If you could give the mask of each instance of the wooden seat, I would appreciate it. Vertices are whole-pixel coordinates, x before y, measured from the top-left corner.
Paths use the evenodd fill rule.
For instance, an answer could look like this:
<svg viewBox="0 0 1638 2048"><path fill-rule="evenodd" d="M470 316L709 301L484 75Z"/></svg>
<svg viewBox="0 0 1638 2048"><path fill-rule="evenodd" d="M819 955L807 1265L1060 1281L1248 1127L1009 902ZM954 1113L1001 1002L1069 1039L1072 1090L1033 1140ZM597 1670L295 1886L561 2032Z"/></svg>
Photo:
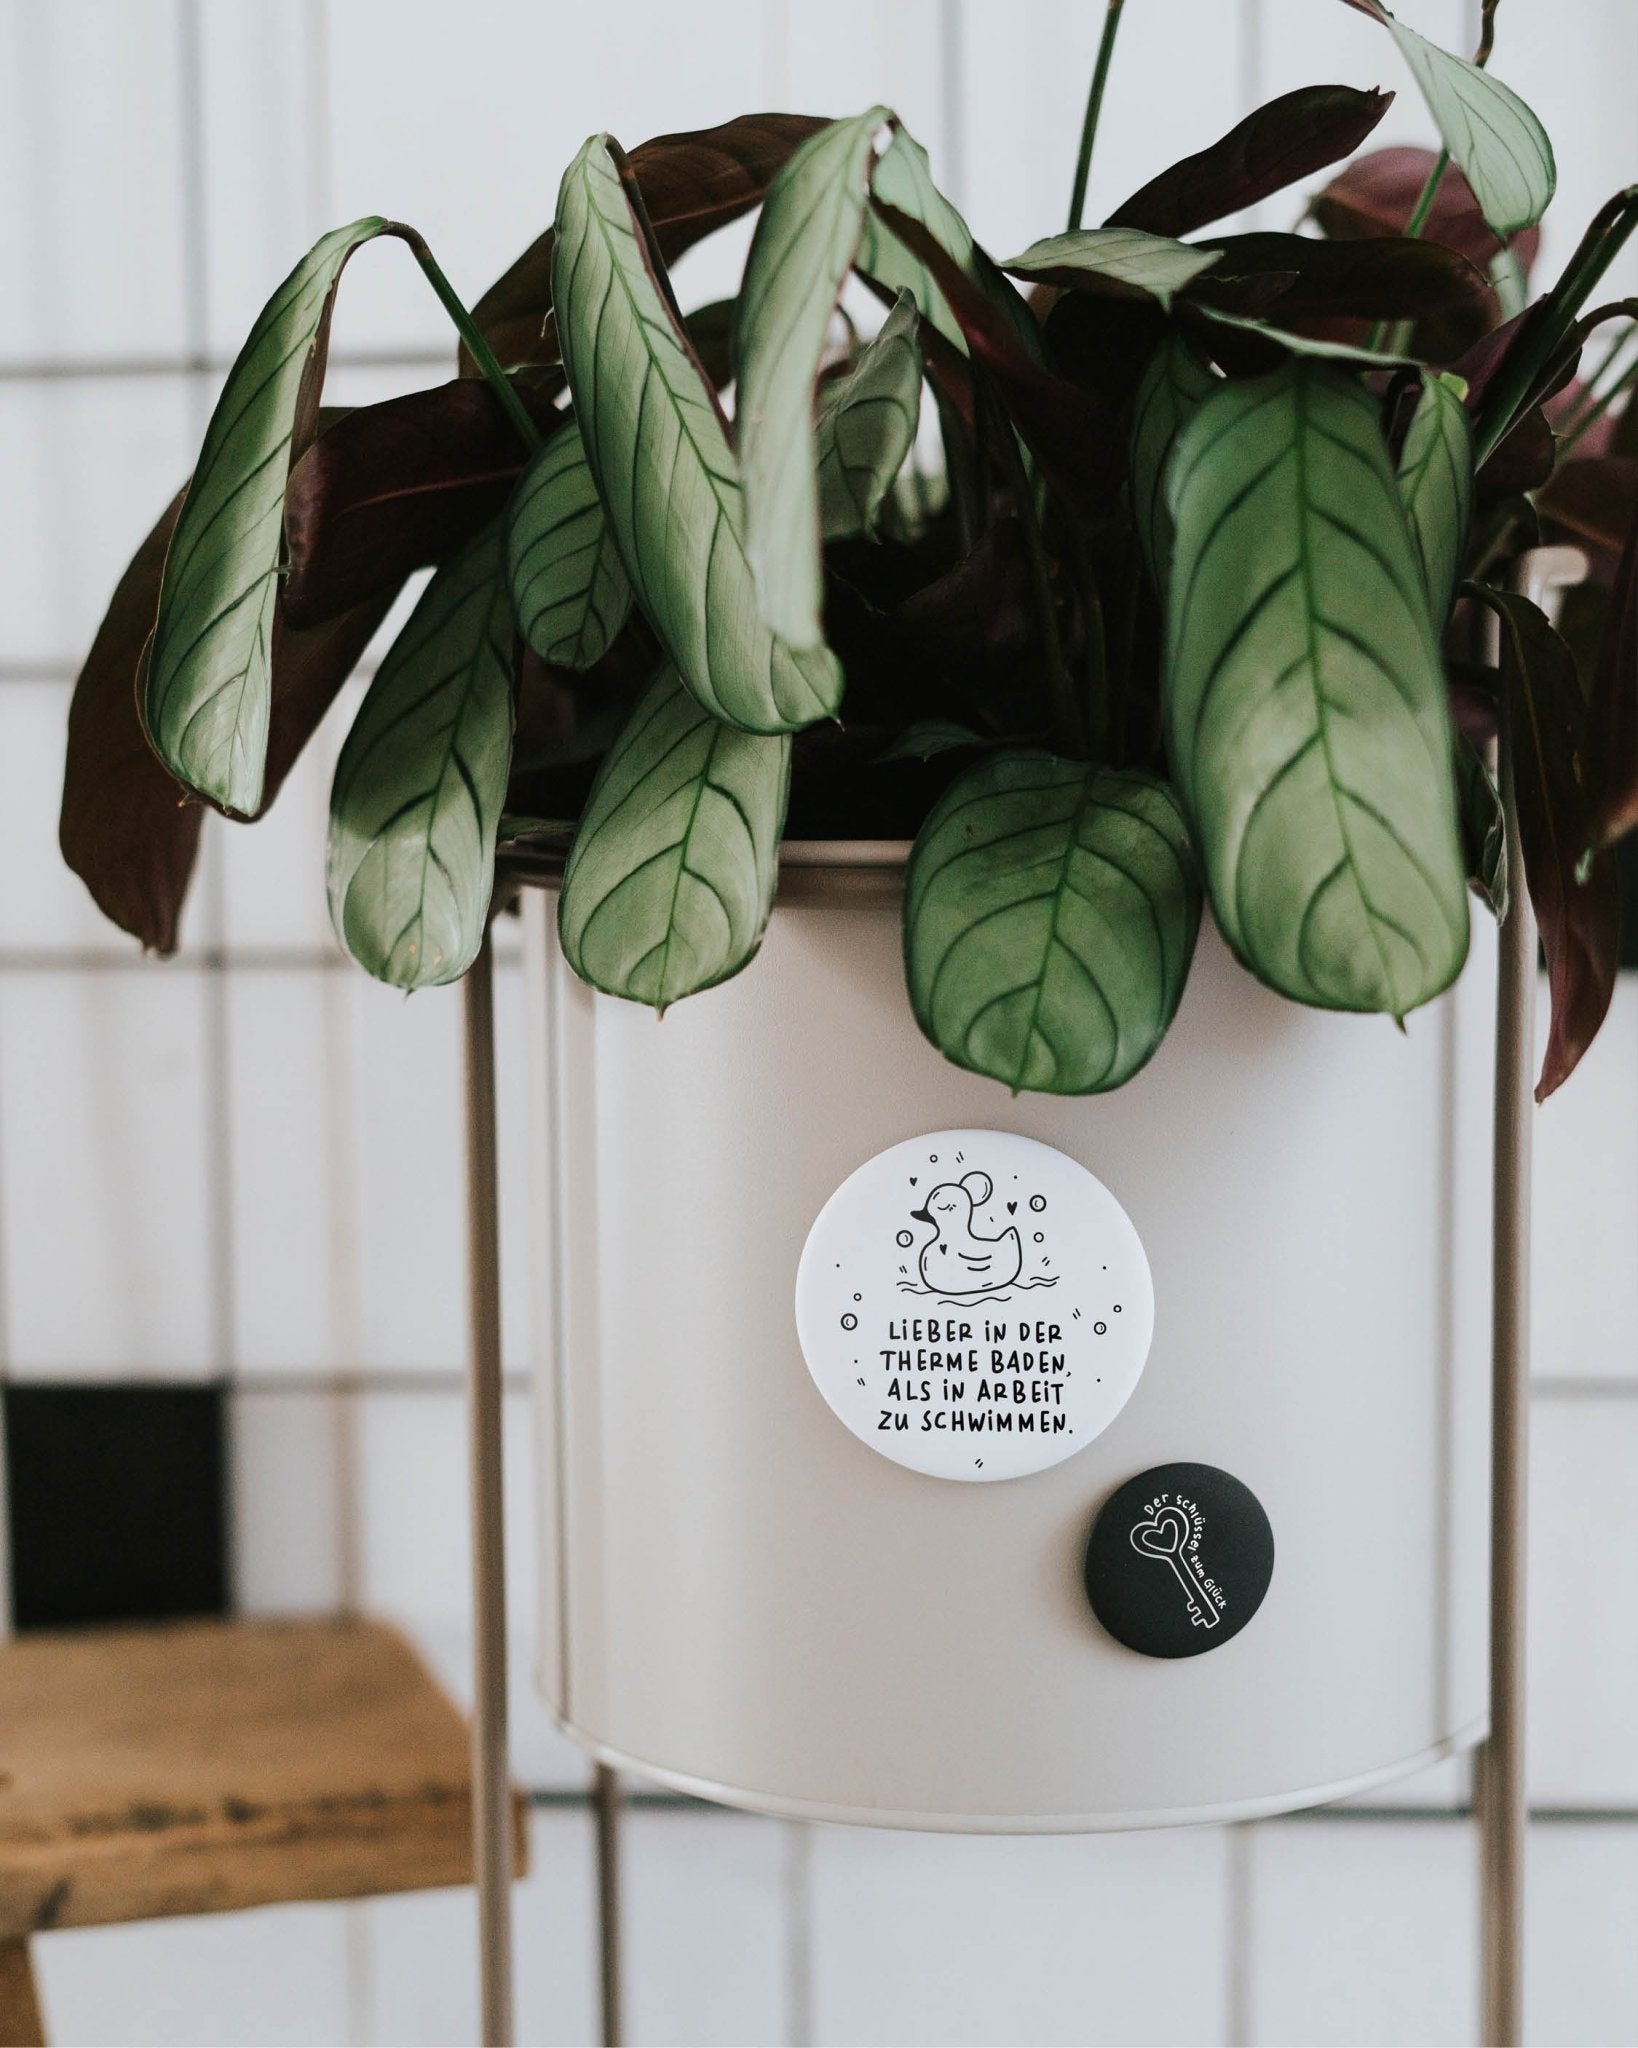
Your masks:
<svg viewBox="0 0 1638 2048"><path fill-rule="evenodd" d="M321 1620L207 1622L29 1635L0 1647L0 2045L41 2040L26 1941L33 1932L300 1900L339 1898L468 1883L472 1874L468 1736L464 1720L398 1632L375 1621ZM517 1869L524 1868L524 1807L515 1800Z"/></svg>

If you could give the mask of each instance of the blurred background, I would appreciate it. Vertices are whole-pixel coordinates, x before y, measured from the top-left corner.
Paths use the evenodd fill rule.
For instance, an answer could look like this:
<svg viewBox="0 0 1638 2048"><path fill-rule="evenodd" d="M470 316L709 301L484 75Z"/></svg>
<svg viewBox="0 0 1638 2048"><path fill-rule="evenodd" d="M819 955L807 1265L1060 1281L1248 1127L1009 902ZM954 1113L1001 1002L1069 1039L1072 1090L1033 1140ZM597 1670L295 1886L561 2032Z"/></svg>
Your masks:
<svg viewBox="0 0 1638 2048"><path fill-rule="evenodd" d="M122 565L187 471L223 374L264 298L322 229L374 210L417 224L468 303L549 220L562 166L593 128L636 141L768 106L844 114L885 99L929 147L940 182L996 254L1061 228L1101 8L1094 0L715 0L579 6L510 0L7 0L0 7L0 1355L9 1484L0 1606L15 1627L166 1612L375 1610L402 1623L458 1697L468 1684L459 995L395 996L345 964L329 936L321 877L327 780L356 686L257 831L211 823L178 960L152 963L98 916L54 844L65 716L76 669ZM1347 1808L1224 1830L1073 1840L968 1840L805 1828L638 1794L628 1849L630 2028L642 2042L1462 2042L1476 2029L1476 1872L1466 1767L1451 1766ZM1538 1122L1532 1620L1531 2039L1571 2043L1638 2041L1638 1613L1626 1564L1638 1549L1638 972L1625 971L1601 1042ZM35 1946L55 2042L453 2043L473 2039L475 1940L471 1895L455 1892L45 1936ZM534 1800L533 1873L516 1894L520 2039L535 2044L593 2039L595 1950L587 1771L530 1696L534 1600L520 958L503 926L499 970L515 1765ZM1432 139L1388 39L1336 0L1130 0L1097 149L1089 218L1280 90L1330 79L1400 90L1375 142ZM1638 11L1629 0L1502 0L1495 66L1541 113L1561 157L1538 277L1553 277L1595 206L1638 173ZM413 263L389 242L356 257L339 296L328 397L347 405L431 383L453 370L453 335ZM679 267L685 306L731 290L749 234L743 227L702 246ZM1404 0L1403 17L1452 49L1474 45L1479 0ZM1605 296L1638 289L1630 248ZM1252 224L1292 225L1289 194Z"/></svg>

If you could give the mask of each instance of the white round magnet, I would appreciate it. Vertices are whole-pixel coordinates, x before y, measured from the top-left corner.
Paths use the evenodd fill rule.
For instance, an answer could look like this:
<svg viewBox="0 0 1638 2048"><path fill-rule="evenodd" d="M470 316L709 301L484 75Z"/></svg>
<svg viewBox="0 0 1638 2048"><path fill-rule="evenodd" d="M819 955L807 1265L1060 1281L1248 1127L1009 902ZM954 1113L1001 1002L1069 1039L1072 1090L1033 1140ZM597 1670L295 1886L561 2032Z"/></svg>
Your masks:
<svg viewBox="0 0 1638 2048"><path fill-rule="evenodd" d="M896 1144L860 1166L831 1196L809 1232L797 1273L795 1309L799 1340L811 1375L830 1408L858 1438L893 1461L934 1477L979 1481L1014 1478L1051 1467L1091 1442L1116 1416L1137 1384L1152 1340L1154 1291L1138 1233L1117 1200L1091 1172L1053 1147L1007 1132L956 1129Z"/></svg>

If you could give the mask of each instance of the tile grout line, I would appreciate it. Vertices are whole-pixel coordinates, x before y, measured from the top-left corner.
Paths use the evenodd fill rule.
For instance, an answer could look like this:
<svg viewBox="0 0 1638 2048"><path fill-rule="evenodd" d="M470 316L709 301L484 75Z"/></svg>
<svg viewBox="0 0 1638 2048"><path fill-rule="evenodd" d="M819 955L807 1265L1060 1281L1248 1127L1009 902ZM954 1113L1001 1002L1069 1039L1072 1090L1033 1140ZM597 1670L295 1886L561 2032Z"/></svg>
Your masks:
<svg viewBox="0 0 1638 2048"><path fill-rule="evenodd" d="M23 946L0 950L0 975L107 973L134 973L174 979L188 972L290 972L335 974L356 972L354 964L338 945L323 943L275 945L207 943L184 947L177 955L165 959L124 946L118 950L95 945L62 948ZM508 949L496 958L497 975L516 974L519 956Z"/></svg>
<svg viewBox="0 0 1638 2048"><path fill-rule="evenodd" d="M333 1222L328 1269L334 1316L344 1338L343 1349L361 1357L364 1346L358 1231L361 1186L351 1109L355 1075L350 1057L348 985L326 970L320 992L323 1085L328 1098L328 1190ZM331 48L327 0L303 0L300 28L307 237L316 242L333 215L334 168L331 129ZM342 1611L356 1614L363 1606L362 1396L357 1376L330 1390L328 1406L335 1447L333 1486L337 1534L337 1590ZM354 2045L377 2039L375 1981L376 1921L366 1902L353 1900L345 1907L344 1966L347 2033ZM323 957L342 964L340 947Z"/></svg>
<svg viewBox="0 0 1638 2048"><path fill-rule="evenodd" d="M241 1367L233 1374L233 1394L310 1400L316 1397L392 1397L435 1395L447 1398L462 1393L464 1383L459 1368L432 1364L426 1367L368 1368L350 1372L340 1371ZM12 1374L13 1385L80 1388L210 1386L221 1376L210 1370L194 1372L132 1370L129 1366L96 1371L19 1371ZM513 1368L504 1375L503 1385L508 1397L527 1395L531 1385L527 1368Z"/></svg>
<svg viewBox="0 0 1638 2048"><path fill-rule="evenodd" d="M218 1362L216 1381L225 1389L233 1383L236 1323L232 1262L233 1228L232 1145L230 1121L228 987L220 965L207 972L204 989L205 1070L203 1092L206 1121L204 1171L208 1203L207 1244L212 1349ZM176 11L181 183L184 320L190 354L203 360L207 353L209 318L209 262L205 191L206 129L203 38L204 26L200 0L178 0ZM206 864L207 920L220 942L226 931L225 875L220 859ZM201 438L214 398L206 371L195 371L190 377L194 438ZM237 1605L237 1572L232 1535L231 1407L224 1411L224 1426L229 1435L227 1569L230 1608Z"/></svg>
<svg viewBox="0 0 1638 2048"><path fill-rule="evenodd" d="M459 1391L462 1383L457 1367L431 1363L423 1366L361 1366L354 1368L291 1368L240 1366L233 1373L233 1390L261 1395L292 1395L449 1393ZM193 1384L209 1380L213 1374L121 1368L115 1369L36 1368L13 1361L8 1374L14 1383L62 1385L137 1384ZM1606 1401L1619 1406L1638 1398L1638 1378L1615 1381L1539 1382L1531 1392L1546 1405ZM526 1366L508 1368L503 1379L507 1392L527 1394L531 1389L531 1373Z"/></svg>
<svg viewBox="0 0 1638 2048"><path fill-rule="evenodd" d="M1396 1805L1334 1805L1295 1809L1283 1814L1264 1816L1255 1821L1218 1824L1230 1832L1251 1835L1257 1830L1338 1822L1361 1826L1470 1825L1474 1816L1471 1804L1446 1806ZM625 1794L625 1803L633 1809L661 1813L672 1812L742 1821L748 1818L812 1832L813 1825L658 1788L646 1789L635 1782ZM1603 1806L1538 1805L1531 1810L1531 1825L1549 1828L1595 1826L1638 1828L1638 1804ZM594 1799L590 1789L558 1786L525 1787L530 1806L543 1810L590 1811ZM971 1836L952 1833L948 1839L1045 1841L1059 1838L1049 1833L1008 1836ZM1118 1839L1130 1831L1109 1829L1078 1836L1083 1840ZM866 1831L877 1835L915 1832L884 1827ZM1183 1829L1138 1830L1151 1835L1179 1834Z"/></svg>
<svg viewBox="0 0 1638 2048"><path fill-rule="evenodd" d="M236 358L203 346L175 356L166 355L53 360L0 361L0 386L31 383L52 384L147 379L189 380L224 377ZM331 369L427 369L450 373L449 350L434 350L430 344L392 348L332 349L327 360Z"/></svg>

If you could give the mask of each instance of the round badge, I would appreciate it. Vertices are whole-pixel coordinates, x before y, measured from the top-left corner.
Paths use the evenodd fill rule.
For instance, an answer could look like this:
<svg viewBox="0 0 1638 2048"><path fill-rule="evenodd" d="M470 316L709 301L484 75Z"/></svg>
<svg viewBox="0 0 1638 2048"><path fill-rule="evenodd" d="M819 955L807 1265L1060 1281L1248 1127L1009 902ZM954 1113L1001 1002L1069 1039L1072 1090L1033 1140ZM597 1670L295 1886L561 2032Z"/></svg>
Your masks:
<svg viewBox="0 0 1638 2048"><path fill-rule="evenodd" d="M976 1481L1014 1478L1052 1466L1089 1444L1116 1416L1134 1389L1149 1350L1153 1323L1152 1281L1138 1233L1113 1195L1084 1167L1051 1147L1012 1133L956 1129L897 1144L862 1165L832 1195L809 1232L796 1279L796 1322L807 1367L830 1408L858 1438L895 1462L931 1476Z"/></svg>
<svg viewBox="0 0 1638 2048"><path fill-rule="evenodd" d="M1154 1467L1119 1486L1093 1524L1085 1559L1085 1588L1096 1617L1116 1640L1146 1655L1169 1658L1194 1656L1218 1647L1238 1633L1256 1614L1272 1577L1275 1544L1268 1517L1251 1489L1224 1470L1203 1464L1175 1463Z"/></svg>

